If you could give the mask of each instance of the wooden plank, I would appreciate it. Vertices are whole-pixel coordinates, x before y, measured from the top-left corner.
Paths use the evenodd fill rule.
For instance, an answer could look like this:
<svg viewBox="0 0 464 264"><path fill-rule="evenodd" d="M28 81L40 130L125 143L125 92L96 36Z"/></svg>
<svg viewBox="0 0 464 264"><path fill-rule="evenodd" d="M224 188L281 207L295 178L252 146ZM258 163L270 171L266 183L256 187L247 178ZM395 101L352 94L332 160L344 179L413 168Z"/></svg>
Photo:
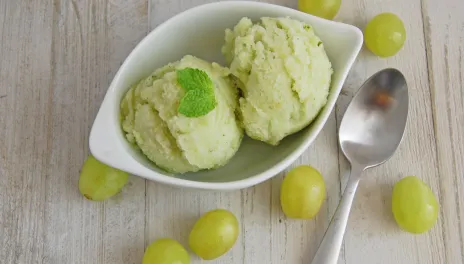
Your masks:
<svg viewBox="0 0 464 264"><path fill-rule="evenodd" d="M376 57L364 48L356 63L344 88L344 94L340 97L337 109L337 121L341 122L341 117L354 93L366 79L377 71L387 67L395 67L402 71L407 79L410 94L410 113L405 137L396 154L385 165L366 171L358 189L345 238L345 253L346 263L445 263L442 229L441 223L444 219L440 218L437 224L429 233L417 236L401 231L394 221L391 211L391 193L393 184L402 177L409 175L416 175L429 184L438 197L442 193L438 187L440 180L438 175L429 86L428 84L421 10L421 2L417 0L407 2L398 0L388 1L380 1L354 0L343 2L341 11L336 20L356 25L363 29L369 19L382 12L392 12L400 16L405 25L407 33L407 40L405 46L396 56L386 59L381 59ZM348 166L341 157L341 171L347 170Z"/></svg>
<svg viewBox="0 0 464 264"><path fill-rule="evenodd" d="M177 240L188 249L188 235L196 220L204 213L210 210L219 208L226 209L235 214L240 222L241 208L240 191L228 192L215 192L180 189L159 184L152 182L147 182L147 201L146 228L146 244L150 243L159 238L168 237ZM242 247L240 246L243 240L243 233L241 233L237 243L232 250L220 258L209 262L214 263L242 263ZM200 259L191 253L192 263L201 263Z"/></svg>
<svg viewBox="0 0 464 264"><path fill-rule="evenodd" d="M103 263L140 264L143 256L145 241L145 196L146 180L133 176L124 189L121 196L114 200L110 200L105 205L105 213L104 254ZM148 0L137 0L127 1L123 0L115 1L108 1L106 7L107 11L107 17L100 17L102 23L106 23L108 35L106 43L98 43L98 47L102 50L109 48L108 55L108 62L109 74L106 75L106 79L104 91L121 64L127 56L138 43L147 33L149 28L148 21ZM99 14L98 10L95 14Z"/></svg>
<svg viewBox="0 0 464 264"><path fill-rule="evenodd" d="M45 193L45 186L50 158L50 145L51 139L50 128L51 120L49 115L51 94L50 67L52 26L52 7L49 1L36 1L29 3L22 1L0 1L1 38L0 45L0 163L0 258L2 263L12 264L21 263L40 263L43 257L43 250L42 243L46 224L43 217Z"/></svg>
<svg viewBox="0 0 464 264"><path fill-rule="evenodd" d="M132 6L123 1L58 1L54 1L52 48L51 96L47 115L50 119L50 144L49 149L50 161L47 173L45 208L44 217L46 223L44 241L44 263L139 263L143 254L144 238L145 181L137 177L132 177L123 193L105 202L92 202L85 199L78 192L78 177L80 168L88 153L88 133L112 77L133 46L146 34L147 26L146 2L140 1L131 1ZM38 115L29 118L43 118Z"/></svg>
<svg viewBox="0 0 464 264"><path fill-rule="evenodd" d="M272 210L271 217L271 249L272 257L270 263L309 263L314 255L324 234L330 220L338 204L340 196L340 186L338 162L338 152L336 132L336 123L335 116L333 113L324 128L316 140L308 149L289 169L299 165L311 165L320 171L324 178L327 190L327 199L316 217L311 220L304 220L288 219L282 212L279 199L281 182L287 170L280 175L272 179L272 190L271 194L272 200L271 206ZM343 252L340 258L340 263L344 262ZM245 262L248 263L259 263L257 262Z"/></svg>
<svg viewBox="0 0 464 264"><path fill-rule="evenodd" d="M234 213L241 223L242 208L241 210L241 191L227 192L215 192L191 190L174 188L152 182L147 182L147 190L146 199L147 203L146 222L146 244L162 237L169 237L177 240L188 249L188 235L193 225L200 215L210 210L221 208L229 210ZM199 4L207 2L202 0L190 1L172 1L150 0L150 24L152 29L170 17L182 11ZM226 254L220 258L209 262L214 263L242 263L243 259L243 250L244 233L241 232L236 245ZM202 261L192 253L192 263L199 263Z"/></svg>
<svg viewBox="0 0 464 264"><path fill-rule="evenodd" d="M309 263L314 255L324 234L330 220L338 204L340 197L340 172L337 164L339 163L338 150L338 143L335 114L333 112L323 129L314 142L300 157L293 165L282 173L271 180L272 184L271 195L271 214L270 218L272 223L271 228L271 259L270 263ZM324 178L327 190L327 199L316 217L311 220L298 220L286 218L281 209L280 204L280 186L284 176L290 169L299 165L309 165L314 167L320 171ZM265 0L259 2L265 2L284 6L297 9L297 1L285 0ZM338 263L344 263L344 253L343 249ZM256 258L257 262L245 262L248 263L258 263L260 259Z"/></svg>
<svg viewBox="0 0 464 264"><path fill-rule="evenodd" d="M464 96L463 90L464 84L464 19L461 14L464 9L464 2L459 0L448 0L440 2L440 8L436 8L437 2L428 0L423 2L422 10L425 26L424 30L427 50L428 74L431 89L432 107L434 122L434 132L437 151L438 175L436 188L440 189L441 221L444 243L445 263L464 263L464 195L462 191L464 187Z"/></svg>

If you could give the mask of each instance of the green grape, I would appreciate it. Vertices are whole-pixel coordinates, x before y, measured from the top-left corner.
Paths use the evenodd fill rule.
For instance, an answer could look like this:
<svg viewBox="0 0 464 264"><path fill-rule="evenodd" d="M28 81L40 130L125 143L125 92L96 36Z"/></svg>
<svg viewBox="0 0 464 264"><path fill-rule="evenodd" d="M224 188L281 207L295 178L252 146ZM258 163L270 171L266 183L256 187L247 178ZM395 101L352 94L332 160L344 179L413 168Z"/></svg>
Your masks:
<svg viewBox="0 0 464 264"><path fill-rule="evenodd" d="M335 17L339 10L341 5L341 0L298 0L298 9L303 12L323 18L331 20Z"/></svg>
<svg viewBox="0 0 464 264"><path fill-rule="evenodd" d="M383 13L376 16L370 21L368 23L364 31L364 37L366 45L370 51L380 57L389 57L395 55L403 46L406 39L406 31L403 23L399 17L394 14L390 13Z"/></svg>
<svg viewBox="0 0 464 264"><path fill-rule="evenodd" d="M79 189L82 195L89 199L89 200L100 201L104 200L118 193L126 183L128 179L128 173L122 171L108 166L100 162L91 155L90 155L85 162L80 173L79 185Z"/></svg>
<svg viewBox="0 0 464 264"><path fill-rule="evenodd" d="M232 213L226 210L218 209L217 210L209 211L198 219L191 231L189 237L189 244L191 249L204 260L211 260L219 257L224 254L229 250L230 250L237 240L239 231L238 221Z"/></svg>
<svg viewBox="0 0 464 264"><path fill-rule="evenodd" d="M290 218L305 219L311 219L318 213L322 204L326 197L326 190L324 180L320 173L315 169L310 166L299 166L289 171L282 183L281 187L280 200L282 209L285 215Z"/></svg>
<svg viewBox="0 0 464 264"><path fill-rule="evenodd" d="M167 238L163 238L156 241L149 245L146 250L141 264L190 264L190 259L188 253L182 245L175 240Z"/></svg>
<svg viewBox="0 0 464 264"><path fill-rule="evenodd" d="M397 182L394 186L392 196L392 211L397 224L406 231L413 233L424 233L433 227L438 217L438 208L439 206L435 197L431 189L420 179L414 176L408 176Z"/></svg>

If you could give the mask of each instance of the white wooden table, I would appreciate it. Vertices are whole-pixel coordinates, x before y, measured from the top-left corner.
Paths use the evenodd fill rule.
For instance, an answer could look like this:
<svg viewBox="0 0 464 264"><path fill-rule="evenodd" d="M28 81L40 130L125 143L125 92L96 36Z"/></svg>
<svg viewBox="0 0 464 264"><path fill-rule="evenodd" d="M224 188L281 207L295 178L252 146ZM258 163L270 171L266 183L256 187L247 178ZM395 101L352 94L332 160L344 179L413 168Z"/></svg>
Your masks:
<svg viewBox="0 0 464 264"><path fill-rule="evenodd" d="M328 187L328 198L316 220L300 221L286 219L279 208L279 189L283 174L253 188L232 192L207 192L175 189L132 176L122 193L105 202L89 202L80 195L77 186L80 168L88 153L88 132L111 79L128 53L151 29L178 12L212 0L0 0L0 263L117 264L141 263L145 246L155 239L165 236L177 239L185 245L188 232L197 217L205 211L220 207L230 209L240 219L241 231L237 244L225 256L207 263L234 263L257 264L309 263L337 205L348 166L337 146L337 126L344 110L356 90L368 76L385 67L396 67L406 75L410 89L410 116L405 139L394 157L384 165L366 172L358 190L339 263L354 264L443 264L464 264L464 33L464 0L344 0L340 11L335 20L353 24L361 28L376 14L386 11L394 12L403 19L408 34L405 46L395 57L380 59L363 50L349 76L336 108L321 134L296 164L311 164L323 173ZM438 197L441 206L438 222L430 232L422 235L414 235L401 231L394 222L390 209L392 184L406 175L417 175L429 184ZM297 0L273 0L278 4L295 7ZM192 263L203 263L200 259L193 257Z"/></svg>

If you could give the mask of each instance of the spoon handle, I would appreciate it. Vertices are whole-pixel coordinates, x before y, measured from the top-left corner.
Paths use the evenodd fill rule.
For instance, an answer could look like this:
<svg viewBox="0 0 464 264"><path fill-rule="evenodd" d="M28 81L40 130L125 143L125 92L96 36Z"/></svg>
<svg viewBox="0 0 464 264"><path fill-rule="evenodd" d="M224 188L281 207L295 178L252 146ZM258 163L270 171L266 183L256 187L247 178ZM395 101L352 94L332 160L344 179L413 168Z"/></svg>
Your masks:
<svg viewBox="0 0 464 264"><path fill-rule="evenodd" d="M364 168L358 165L352 164L351 171L347 184L340 202L318 249L312 261L312 264L335 264L337 263L344 235L352 204L359 181Z"/></svg>

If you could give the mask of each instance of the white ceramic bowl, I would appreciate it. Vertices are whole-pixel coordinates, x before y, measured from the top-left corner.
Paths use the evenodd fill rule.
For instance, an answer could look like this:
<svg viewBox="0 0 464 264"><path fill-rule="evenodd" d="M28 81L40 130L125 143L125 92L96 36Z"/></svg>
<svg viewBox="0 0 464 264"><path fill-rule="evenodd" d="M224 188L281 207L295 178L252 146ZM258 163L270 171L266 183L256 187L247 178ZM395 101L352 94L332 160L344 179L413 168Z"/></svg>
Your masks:
<svg viewBox="0 0 464 264"><path fill-rule="evenodd" d="M282 171L298 158L314 140L327 120L349 71L362 45L363 36L360 30L354 26L322 19L283 6L254 2L231 1L208 4L196 7L179 14L160 25L141 41L126 59L114 78L109 88L95 120L90 135L90 151L98 160L111 166L141 177L167 184L204 189L228 190L249 187L267 180ZM187 54L225 65L221 50L224 40L224 32L226 28L232 28L243 17L248 17L255 21L264 16L273 17L287 16L311 24L323 42L334 69L334 73L328 102L315 121L308 127L298 133L285 138L278 147L273 147L260 142L245 138L238 152L226 166L215 170L179 175L172 175L159 169L145 158L142 154L127 143L121 128L119 118L119 105L124 94L133 83L147 76L157 68L170 62L178 60Z"/></svg>

